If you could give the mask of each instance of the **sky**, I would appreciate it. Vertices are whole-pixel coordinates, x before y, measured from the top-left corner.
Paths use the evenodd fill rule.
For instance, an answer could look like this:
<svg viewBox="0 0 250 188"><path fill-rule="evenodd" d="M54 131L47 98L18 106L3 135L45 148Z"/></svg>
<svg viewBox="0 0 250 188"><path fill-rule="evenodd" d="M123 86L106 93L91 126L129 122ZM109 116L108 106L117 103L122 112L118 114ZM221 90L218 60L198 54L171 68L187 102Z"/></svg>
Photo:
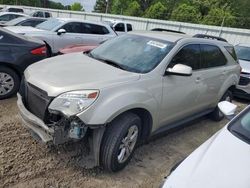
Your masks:
<svg viewBox="0 0 250 188"><path fill-rule="evenodd" d="M82 4L86 12L90 12L92 11L95 4L96 0L52 0L54 1L62 3L64 5L70 5L74 3L74 2L78 2Z"/></svg>

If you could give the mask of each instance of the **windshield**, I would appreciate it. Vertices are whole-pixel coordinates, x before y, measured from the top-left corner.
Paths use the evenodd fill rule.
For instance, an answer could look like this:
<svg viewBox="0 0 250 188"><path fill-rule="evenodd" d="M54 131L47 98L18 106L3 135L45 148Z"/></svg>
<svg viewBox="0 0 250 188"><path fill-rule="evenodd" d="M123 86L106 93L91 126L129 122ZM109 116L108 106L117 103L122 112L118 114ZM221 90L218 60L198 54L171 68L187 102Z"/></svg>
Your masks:
<svg viewBox="0 0 250 188"><path fill-rule="evenodd" d="M238 46L235 47L235 48L238 59L249 61L250 61L250 47Z"/></svg>
<svg viewBox="0 0 250 188"><path fill-rule="evenodd" d="M146 73L152 70L158 65L174 46L174 43L163 40L136 35L127 34L115 38L106 42L92 51L90 54L93 58L100 60L104 60L106 62L110 62L114 63L118 66L123 68L123 69L131 72L142 73Z"/></svg>
<svg viewBox="0 0 250 188"><path fill-rule="evenodd" d="M44 30L52 31L53 29L58 27L63 23L65 23L61 20L55 19L56 18L52 18L50 19L49 19L46 21L42 23L37 25L36 28Z"/></svg>
<svg viewBox="0 0 250 188"><path fill-rule="evenodd" d="M242 140L248 143L250 143L250 108L248 108L244 113L240 115L240 117L234 120L230 123L229 128L230 132L231 132L236 136Z"/></svg>
<svg viewBox="0 0 250 188"><path fill-rule="evenodd" d="M14 26L21 22L22 21L28 18L20 17L15 19L14 19L6 23L5 24L5 25L10 26Z"/></svg>

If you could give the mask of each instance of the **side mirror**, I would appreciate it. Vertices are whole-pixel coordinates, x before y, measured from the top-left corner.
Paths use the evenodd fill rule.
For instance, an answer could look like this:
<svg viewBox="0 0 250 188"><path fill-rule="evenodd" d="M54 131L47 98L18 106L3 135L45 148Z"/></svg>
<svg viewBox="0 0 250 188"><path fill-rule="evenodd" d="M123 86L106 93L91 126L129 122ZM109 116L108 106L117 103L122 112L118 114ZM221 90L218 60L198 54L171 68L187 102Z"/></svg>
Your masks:
<svg viewBox="0 0 250 188"><path fill-rule="evenodd" d="M60 29L57 31L57 35L61 35L66 33L66 30L64 29Z"/></svg>
<svg viewBox="0 0 250 188"><path fill-rule="evenodd" d="M219 110L223 113L228 120L234 119L233 118L237 115L235 114L237 107L238 106L234 104L227 101L223 101L219 103L218 106Z"/></svg>
<svg viewBox="0 0 250 188"><path fill-rule="evenodd" d="M167 69L165 74L168 75L172 75L187 76L191 76L192 74L192 68L188 66L181 64L176 64L173 68L169 68Z"/></svg>

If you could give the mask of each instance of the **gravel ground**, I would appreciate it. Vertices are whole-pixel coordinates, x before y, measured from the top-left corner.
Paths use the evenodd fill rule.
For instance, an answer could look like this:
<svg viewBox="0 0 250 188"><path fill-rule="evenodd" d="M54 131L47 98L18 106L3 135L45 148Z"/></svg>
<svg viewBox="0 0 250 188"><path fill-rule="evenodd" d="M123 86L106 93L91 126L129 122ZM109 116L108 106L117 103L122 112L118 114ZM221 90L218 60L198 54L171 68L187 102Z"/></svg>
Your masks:
<svg viewBox="0 0 250 188"><path fill-rule="evenodd" d="M226 124L227 120L217 123L205 118L200 119L188 126L151 142L138 148L132 160L129 164L123 171L113 174L108 173L98 168L90 169L84 169L79 167L79 161L84 160L79 148L81 144L72 144L59 148L50 148L44 145L37 143L31 137L28 131L23 128L17 113L16 102L16 98L12 98L4 101L0 101L0 187L18 187L25 188L30 187L34 188L39 187L47 187L51 188L62 187L82 187L86 188L95 187L108 187L110 188L127 187L131 188L136 187L145 188L158 187L161 181L175 163L182 159L190 153L218 130ZM246 101L235 101L239 106L239 110L243 109L247 103Z"/></svg>

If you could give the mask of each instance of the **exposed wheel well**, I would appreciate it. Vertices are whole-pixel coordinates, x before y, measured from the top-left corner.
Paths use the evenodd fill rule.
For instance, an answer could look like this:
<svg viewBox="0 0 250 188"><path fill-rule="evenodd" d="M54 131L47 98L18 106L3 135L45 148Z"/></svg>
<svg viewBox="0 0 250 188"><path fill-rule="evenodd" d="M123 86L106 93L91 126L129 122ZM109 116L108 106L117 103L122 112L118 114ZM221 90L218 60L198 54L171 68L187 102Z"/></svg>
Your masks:
<svg viewBox="0 0 250 188"><path fill-rule="evenodd" d="M237 88L235 87L237 86L233 85L227 89L232 92Z"/></svg>
<svg viewBox="0 0 250 188"><path fill-rule="evenodd" d="M142 121L142 129L141 140L142 142L148 139L150 135L152 128L153 121L152 118L151 114L146 109L140 108L134 108L136 109L131 109L122 113L123 114L118 115L115 119L122 115L126 113L131 112L139 116Z"/></svg>

